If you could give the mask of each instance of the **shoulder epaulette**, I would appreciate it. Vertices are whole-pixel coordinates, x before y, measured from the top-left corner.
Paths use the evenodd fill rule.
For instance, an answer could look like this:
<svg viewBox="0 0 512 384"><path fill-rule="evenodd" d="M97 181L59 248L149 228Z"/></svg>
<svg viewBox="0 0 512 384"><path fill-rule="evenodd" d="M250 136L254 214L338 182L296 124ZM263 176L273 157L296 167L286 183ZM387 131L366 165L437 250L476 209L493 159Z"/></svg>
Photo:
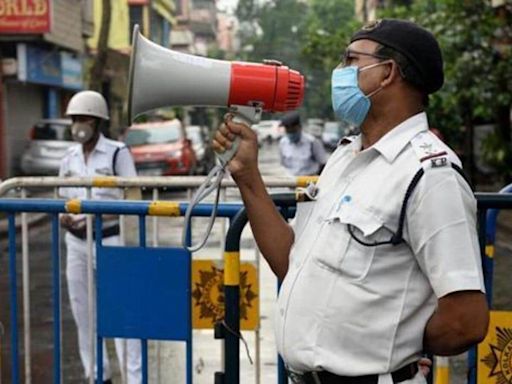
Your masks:
<svg viewBox="0 0 512 384"><path fill-rule="evenodd" d="M414 137L411 141L411 145L423 169L436 168L449 166L448 152L443 148L427 133L423 132Z"/></svg>

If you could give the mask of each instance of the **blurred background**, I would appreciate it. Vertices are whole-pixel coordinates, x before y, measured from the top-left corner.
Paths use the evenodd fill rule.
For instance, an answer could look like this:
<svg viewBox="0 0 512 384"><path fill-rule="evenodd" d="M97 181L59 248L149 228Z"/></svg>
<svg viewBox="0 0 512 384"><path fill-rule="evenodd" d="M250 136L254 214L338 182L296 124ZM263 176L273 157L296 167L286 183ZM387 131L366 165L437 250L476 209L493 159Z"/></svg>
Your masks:
<svg viewBox="0 0 512 384"><path fill-rule="evenodd" d="M351 34L364 23L382 17L396 17L414 20L432 31L440 41L445 61L446 82L441 91L431 97L429 111L430 124L462 158L466 172L477 185L502 185L510 180L512 168L511 119L512 87L512 4L509 0L54 0L14 0L0 2L0 175L2 179L18 175L55 174L58 163L69 143L69 122L62 118L68 100L77 90L92 89L102 92L108 100L112 117L106 135L126 140L129 126L126 115L126 101L131 32L135 24L139 24L144 35L160 45L177 51L226 60L242 60L260 62L265 59L275 59L303 73L307 80L305 101L301 111L304 129L322 139L328 149L333 150L338 139L353 130L335 121L330 103L330 77ZM188 107L175 109L171 107L144 116L136 122L142 124L180 119L183 132L171 136L183 141L178 147L208 153L209 138L226 110ZM263 122L255 127L262 141L275 142L283 133L278 127L279 115L264 115ZM181 174L203 173L211 164L211 158L204 160L183 159L191 165L182 169ZM146 174L173 174L164 170L154 172L141 168Z"/></svg>

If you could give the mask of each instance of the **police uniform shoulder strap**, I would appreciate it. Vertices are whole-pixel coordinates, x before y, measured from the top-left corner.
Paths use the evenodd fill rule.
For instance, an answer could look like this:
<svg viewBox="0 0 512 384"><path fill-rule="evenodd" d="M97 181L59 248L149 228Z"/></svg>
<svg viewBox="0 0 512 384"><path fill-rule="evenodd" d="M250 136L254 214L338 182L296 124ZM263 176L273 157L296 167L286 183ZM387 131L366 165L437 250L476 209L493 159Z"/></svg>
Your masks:
<svg viewBox="0 0 512 384"><path fill-rule="evenodd" d="M429 169L449 166L457 172L466 182L470 186L471 190L475 190L461 167L449 160L447 151L440 147L430 135L426 132L417 136L411 140L411 144L420 161L421 167L413 177L407 188L401 208L397 230L390 242L394 245L403 242L403 230L408 202L414 190L424 174Z"/></svg>
<svg viewBox="0 0 512 384"><path fill-rule="evenodd" d="M122 145L123 146L118 146L115 150L113 154L112 165L112 172L113 176L117 176L116 164L118 154L121 149L127 148L126 146Z"/></svg>

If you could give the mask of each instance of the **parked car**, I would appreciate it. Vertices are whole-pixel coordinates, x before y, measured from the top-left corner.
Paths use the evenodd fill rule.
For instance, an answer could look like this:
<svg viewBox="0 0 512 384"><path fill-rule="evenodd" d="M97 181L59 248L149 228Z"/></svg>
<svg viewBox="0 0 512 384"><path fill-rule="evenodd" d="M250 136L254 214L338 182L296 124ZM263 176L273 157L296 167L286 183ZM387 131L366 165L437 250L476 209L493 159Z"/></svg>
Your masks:
<svg viewBox="0 0 512 384"><path fill-rule="evenodd" d="M197 164L196 157L191 140L187 139L185 131L180 121L176 119L171 120L136 124L129 127L124 137L124 141L131 151L133 156L138 175L145 176L176 175L192 175L195 173Z"/></svg>
<svg viewBox="0 0 512 384"><path fill-rule="evenodd" d="M30 137L27 145L22 155L20 167L23 174L28 175L58 175L61 161L69 147L75 144L72 139L71 130L72 121L69 119L44 119L36 123L30 131Z"/></svg>
<svg viewBox="0 0 512 384"><path fill-rule="evenodd" d="M280 125L280 120L263 120L258 123L253 125L252 127L257 133L259 145L265 142L271 143L274 141L278 141L284 134L284 127Z"/></svg>
<svg viewBox="0 0 512 384"><path fill-rule="evenodd" d="M324 121L322 119L318 118L310 118L306 120L306 123L304 128L305 132L309 133L319 139L321 139L322 134L323 130Z"/></svg>
<svg viewBox="0 0 512 384"><path fill-rule="evenodd" d="M216 160L215 155L209 135L209 134L205 126L203 127L195 125L193 126L187 126L186 131L187 137L191 140L193 148L195 152L197 161L197 174L207 174L215 165Z"/></svg>
<svg viewBox="0 0 512 384"><path fill-rule="evenodd" d="M324 123L322 135L322 141L325 147L329 150L334 150L337 146L340 139L349 134L349 127L342 122L334 121L328 121Z"/></svg>

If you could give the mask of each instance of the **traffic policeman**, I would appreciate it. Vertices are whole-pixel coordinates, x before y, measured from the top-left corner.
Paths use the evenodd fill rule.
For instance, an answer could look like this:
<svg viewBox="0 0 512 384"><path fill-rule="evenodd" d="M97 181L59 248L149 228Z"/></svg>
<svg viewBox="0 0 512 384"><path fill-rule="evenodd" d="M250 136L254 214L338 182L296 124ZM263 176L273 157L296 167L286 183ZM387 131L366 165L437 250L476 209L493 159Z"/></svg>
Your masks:
<svg viewBox="0 0 512 384"><path fill-rule="evenodd" d="M123 143L108 139L101 133L101 128L109 118L107 103L100 93L92 91L81 91L73 96L68 104L66 114L72 118L71 134L76 144L68 150L62 161L59 174L60 177L79 177L120 176L129 177L136 176L135 166L129 150ZM79 351L86 377L90 377L90 355L89 322L88 291L87 269L88 251L86 236L85 215L64 214L60 217L61 224L67 231L65 238L67 257L66 274L71 307L74 319L78 329L78 337ZM120 367L123 367L126 346L128 376L127 384L141 383L141 362L140 341L115 339L115 345ZM104 215L104 225L102 230L103 244L110 246L121 245L118 216ZM105 200L117 200L123 198L123 193L120 189L92 188L92 199ZM86 188L61 188L59 192L61 196L70 199L86 199ZM104 383L111 383L111 370L105 346L103 355L104 361Z"/></svg>
<svg viewBox="0 0 512 384"><path fill-rule="evenodd" d="M291 175L296 176L318 175L325 165L327 158L325 150L321 142L312 135L302 131L300 116L298 112L294 111L283 116L281 120L281 124L285 129L286 134L279 140L279 151L281 163Z"/></svg>
<svg viewBox="0 0 512 384"><path fill-rule="evenodd" d="M485 298L476 225L476 202L471 189L461 173L459 160L452 150L430 132L425 107L429 96L443 85L442 55L437 41L430 32L409 21L384 19L366 26L353 35L342 62L332 73L332 105L336 116L346 123L360 128L360 135L344 139L329 159L314 190L308 191L308 201L299 203L295 220L288 226L272 203L257 167L257 141L253 132L244 125L234 123L228 116L215 135L214 148L220 152L230 147L236 135L241 137L240 148L228 167L241 192L255 238L262 253L281 282L275 321L277 346L294 383L388 384L425 381L416 364L424 352L439 355L459 354L484 338L488 324L488 309Z"/></svg>

